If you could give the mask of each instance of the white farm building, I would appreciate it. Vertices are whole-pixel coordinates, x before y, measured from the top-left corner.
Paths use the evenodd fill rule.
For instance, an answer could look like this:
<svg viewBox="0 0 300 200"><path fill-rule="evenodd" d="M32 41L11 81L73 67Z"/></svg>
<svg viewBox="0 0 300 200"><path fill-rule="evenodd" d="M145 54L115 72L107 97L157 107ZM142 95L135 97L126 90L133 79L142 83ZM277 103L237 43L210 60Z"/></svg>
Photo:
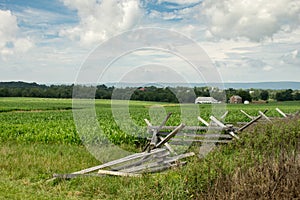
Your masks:
<svg viewBox="0 0 300 200"><path fill-rule="evenodd" d="M212 97L199 97L195 99L195 104L208 104L221 103Z"/></svg>

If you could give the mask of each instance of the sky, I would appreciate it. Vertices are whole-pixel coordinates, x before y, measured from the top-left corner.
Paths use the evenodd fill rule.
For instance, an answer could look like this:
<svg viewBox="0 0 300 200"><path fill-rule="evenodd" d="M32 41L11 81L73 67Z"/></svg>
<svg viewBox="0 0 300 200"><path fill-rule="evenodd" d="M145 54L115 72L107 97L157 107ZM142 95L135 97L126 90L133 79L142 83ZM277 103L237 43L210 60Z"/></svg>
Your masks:
<svg viewBox="0 0 300 200"><path fill-rule="evenodd" d="M19 0L0 0L0 81L21 81L51 84L60 83L69 84L79 82L109 82L131 81L160 82L201 82L210 81L237 82L292 81L300 81L300 0L147 0L33 0L29 1ZM211 74L205 72L207 66L211 69ZM86 71L90 72L82 76Z"/></svg>

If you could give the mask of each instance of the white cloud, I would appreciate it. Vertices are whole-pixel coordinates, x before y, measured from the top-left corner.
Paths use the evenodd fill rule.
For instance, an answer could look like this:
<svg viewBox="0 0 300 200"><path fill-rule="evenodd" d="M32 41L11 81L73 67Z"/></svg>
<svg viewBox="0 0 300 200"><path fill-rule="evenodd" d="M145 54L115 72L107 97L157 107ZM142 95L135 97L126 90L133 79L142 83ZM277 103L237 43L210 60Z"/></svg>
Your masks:
<svg viewBox="0 0 300 200"><path fill-rule="evenodd" d="M300 54L298 49L292 51L288 53L287 53L282 56L282 62L288 64L296 65L300 65Z"/></svg>
<svg viewBox="0 0 300 200"><path fill-rule="evenodd" d="M265 81L271 81L273 77L272 76L271 74L276 74L277 77L279 75L274 72L274 68L264 61L265 60L256 59L248 57L245 57L241 59L235 59L237 60L232 59L224 61L219 61L215 62L215 64L218 68L221 74L224 81L227 82L240 82L238 81L247 82L252 81L256 79L258 80ZM267 72L271 76L265 76Z"/></svg>
<svg viewBox="0 0 300 200"><path fill-rule="evenodd" d="M206 16L209 24L209 30L212 35L221 38L227 38L225 39L245 37L254 41L260 41L272 36L279 31L291 31L300 26L300 0L246 0L242 1L228 0L207 0L203 2L203 12Z"/></svg>
<svg viewBox="0 0 300 200"><path fill-rule="evenodd" d="M200 43L203 48L207 53L210 58L214 61L222 61L230 59L233 59L231 55L234 55L235 59L237 58L237 55L245 54L246 53L250 53L259 46L257 45L259 44L253 42L238 40L240 41L228 40L221 40L217 42L219 43L213 42L202 42Z"/></svg>
<svg viewBox="0 0 300 200"><path fill-rule="evenodd" d="M96 0L87 1L77 0L63 0L64 4L70 8L77 10L78 15L80 22L77 26L65 29L60 32L61 36L66 36L74 40L79 40L81 44L88 45L105 40L119 33L130 29L134 27L141 17L143 13L138 1L134 0L117 0L119 1L104 0L100 2Z"/></svg>
<svg viewBox="0 0 300 200"><path fill-rule="evenodd" d="M273 67L268 65L263 67L263 71L267 71L266 72L273 70Z"/></svg>
<svg viewBox="0 0 300 200"><path fill-rule="evenodd" d="M24 38L19 35L19 28L17 22L17 17L12 14L11 11L7 10L0 10L0 54L2 58L2 59L6 59L7 56L12 55L16 53L21 53L25 52L33 46L33 44L28 38Z"/></svg>

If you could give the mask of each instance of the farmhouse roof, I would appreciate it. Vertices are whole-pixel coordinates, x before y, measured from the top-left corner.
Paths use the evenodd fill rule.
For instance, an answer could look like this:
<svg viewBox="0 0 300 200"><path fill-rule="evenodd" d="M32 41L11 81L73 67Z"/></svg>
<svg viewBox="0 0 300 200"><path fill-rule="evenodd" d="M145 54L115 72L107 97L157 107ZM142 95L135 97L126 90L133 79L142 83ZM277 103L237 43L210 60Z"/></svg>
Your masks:
<svg viewBox="0 0 300 200"><path fill-rule="evenodd" d="M243 98L238 95L234 95L230 98L234 98L239 99L240 98L241 99Z"/></svg>
<svg viewBox="0 0 300 200"><path fill-rule="evenodd" d="M195 102L197 103L198 102L210 102L214 103L219 102L217 100L212 97L200 97L196 98Z"/></svg>

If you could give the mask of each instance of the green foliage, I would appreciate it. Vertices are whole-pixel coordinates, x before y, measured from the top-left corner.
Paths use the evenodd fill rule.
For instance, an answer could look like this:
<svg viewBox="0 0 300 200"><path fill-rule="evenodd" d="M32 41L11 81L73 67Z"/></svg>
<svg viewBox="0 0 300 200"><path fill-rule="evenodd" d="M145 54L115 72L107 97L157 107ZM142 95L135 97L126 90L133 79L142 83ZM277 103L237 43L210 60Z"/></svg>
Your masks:
<svg viewBox="0 0 300 200"><path fill-rule="evenodd" d="M251 102L252 100L252 98L249 92L249 91L242 90L238 90L237 92L237 96L238 94L241 98L242 97L243 102L247 100L247 101Z"/></svg>
<svg viewBox="0 0 300 200"><path fill-rule="evenodd" d="M70 98L74 97L79 98L84 98L109 99L149 101L175 103L193 103L197 97L207 97L211 96L217 100L224 102L228 102L229 98L234 95L238 95L242 97L244 102L246 100L251 101L252 99L256 101L261 100L275 99L279 101L285 101L300 100L300 92L289 89L284 91L277 90L247 89L238 89L230 88L223 91L217 88L205 87L196 87L192 88L188 87L159 87L151 86L135 88L136 87L115 88L114 86L110 87L103 85L92 86L80 85L46 85L34 83L18 82L0 82L0 97L27 97L50 98ZM226 100L225 98L224 91L226 94Z"/></svg>
<svg viewBox="0 0 300 200"><path fill-rule="evenodd" d="M204 97L208 97L210 96L210 92L208 87L194 87L194 91L197 97L198 96Z"/></svg>
<svg viewBox="0 0 300 200"><path fill-rule="evenodd" d="M275 97L277 101L289 101L293 100L292 92L294 91L291 90L287 90L280 92L276 93L276 97Z"/></svg>
<svg viewBox="0 0 300 200"><path fill-rule="evenodd" d="M273 179L264 179L263 175L259 179L243 178L243 174L258 174L268 172L265 168L264 162L270 158L276 164L280 159L283 152L289 156L298 151L297 146L300 138L299 119L288 121L281 121L271 124L263 124L258 126L250 132L243 133L240 140L226 146L220 145L204 159L194 158L190 159L187 165L181 168L173 169L165 173L151 175L145 174L141 178L117 177L85 177L66 181L58 180L51 182L45 182L55 173L68 173L100 164L84 147L76 130L71 109L72 105L71 100L61 99L13 98L0 98L0 195L0 199L200 199L207 198L207 194L212 194L216 191L222 191L223 196L230 196L230 191L235 191L232 187L239 181L256 180L249 185L254 186L261 180L271 184ZM178 125L181 121L181 108L185 110L193 120L184 122L189 125L197 125L195 106L199 109L200 114L205 120L209 119L213 105L174 104L147 102L129 101L129 118L122 119L127 127L119 127L113 115L110 100L95 100L96 114L100 126L109 140L123 147L138 151L135 147L140 135L145 133L144 117L150 119L152 109L162 109L162 113L174 112L166 125ZM250 121L238 110L243 109L252 116L256 116L259 110L269 109L268 116L280 117L274 108L278 107L286 113L293 113L299 110L299 102L292 102L276 103L272 102L268 104L226 105L229 112L226 121L232 123L240 121ZM126 101L115 101L116 111L122 113L126 112ZM299 185L289 179L290 184L287 188L294 191ZM163 115L152 119L151 123L158 124ZM96 134L91 138L95 143L103 138ZM280 177L283 170L274 170L275 175L269 177ZM269 185L271 189L277 191L274 185ZM223 197L215 195L213 199L218 199ZM126 129L132 130L131 134L127 134ZM297 174L294 174L295 180L299 180ZM239 180L230 177L236 177L236 170ZM225 193L221 188L226 188ZM128 122L134 122L133 126ZM294 194L294 198L300 197Z"/></svg>
<svg viewBox="0 0 300 200"><path fill-rule="evenodd" d="M145 118L150 119L150 113L152 109L156 109L157 103L151 102L146 102L130 101L129 106L129 111L130 119L123 114L127 112L127 104L123 101L116 101L114 105L121 114L116 116L116 113L112 113L111 100L95 100L97 120L98 119L100 127L105 135L100 135L96 132L89 135L89 138L81 138L76 129L73 117L71 100L65 99L20 98L0 98L0 141L11 141L36 142L60 144L82 144L81 139L94 143L103 141L103 136L107 138L115 144L142 145L146 136L146 125L144 121ZM208 121L212 111L212 105L205 105L183 104L184 105L160 103L162 114L156 119L151 116L154 124L158 126L167 113L172 112L172 117L168 120L167 125L178 125L182 122L181 109L185 110L186 120L184 123L188 125L195 125L200 124L197 120L197 110L194 108L199 108L199 113L204 119ZM281 117L274 109L278 106L283 112L290 113L296 112L299 108L298 102L287 102L283 104L272 103L266 104L234 105L230 104L226 106L229 112L226 118L226 122L235 124L236 122L251 121L239 111L242 109L253 116L258 115L258 111L268 109L267 116ZM121 118L122 126L116 122L119 116L124 118Z"/></svg>
<svg viewBox="0 0 300 200"><path fill-rule="evenodd" d="M263 100L265 100L265 101L269 99L269 92L266 90L262 90L260 94L260 98Z"/></svg>
<svg viewBox="0 0 300 200"><path fill-rule="evenodd" d="M80 145L31 143L13 142L6 142L0 143L0 198L5 199L229 199L234 197L238 199L247 199L262 198L271 199L279 196L279 199L299 199L299 162L295 159L299 153L300 127L300 119L294 119L259 125L254 129L241 135L241 139L230 144L217 146L215 150L203 159L196 157L190 159L186 166L170 170L164 173L156 174L146 174L139 178L105 176L101 177L85 177L68 180L58 180L47 182L53 173L62 173L71 172L98 165L99 161L92 157L86 149Z"/></svg>

